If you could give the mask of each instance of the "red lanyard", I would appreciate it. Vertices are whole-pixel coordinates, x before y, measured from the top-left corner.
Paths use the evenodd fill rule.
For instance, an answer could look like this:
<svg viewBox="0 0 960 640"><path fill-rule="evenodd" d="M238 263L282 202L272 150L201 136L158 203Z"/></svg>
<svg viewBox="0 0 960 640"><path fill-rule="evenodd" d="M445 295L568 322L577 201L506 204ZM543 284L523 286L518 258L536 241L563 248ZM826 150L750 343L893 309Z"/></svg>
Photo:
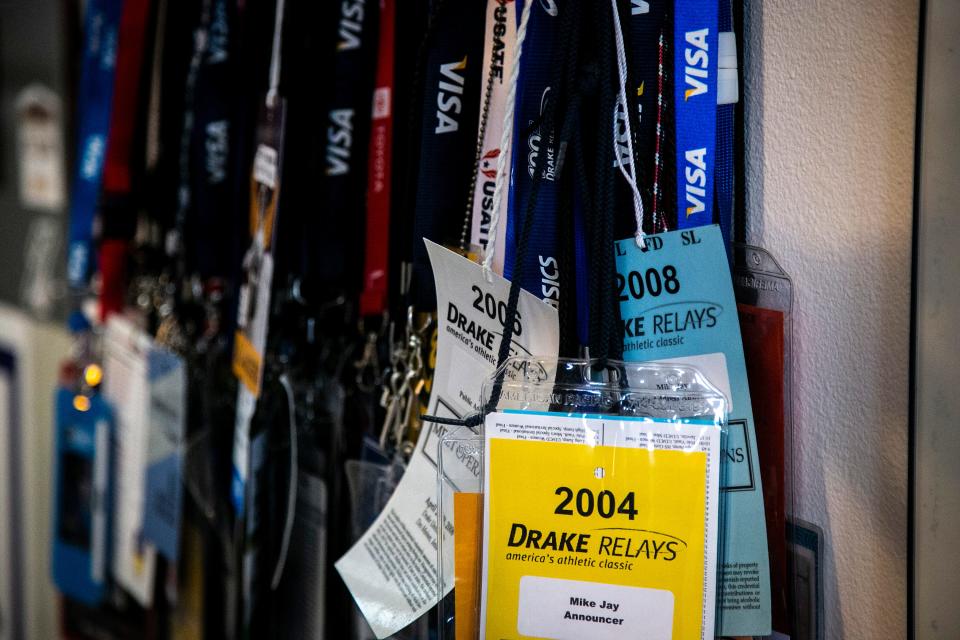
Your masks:
<svg viewBox="0 0 960 640"><path fill-rule="evenodd" d="M127 196L131 190L131 169L133 140L140 89L140 75L144 60L144 47L151 0L126 0L123 4L122 16L119 27L117 57L108 142L104 164L102 187L105 196ZM126 285L125 277L129 238L125 233L118 234L124 237L108 237L106 232L99 248L99 261L101 276L100 311L101 320L105 320L108 315L122 310ZM133 211L122 204L118 209L104 210L103 215L133 215ZM120 229L132 229L134 224L121 224ZM105 220L104 229L110 227Z"/></svg>
<svg viewBox="0 0 960 640"><path fill-rule="evenodd" d="M378 315L383 313L387 303L389 244L392 134L393 123L394 55L395 0L380 0L379 42L368 166L366 238L363 292L360 299L360 312L362 316Z"/></svg>
<svg viewBox="0 0 960 640"><path fill-rule="evenodd" d="M140 88L140 75L144 59L144 45L147 39L146 30L151 0L125 0L120 25L114 91L112 102L110 129L104 168L103 183L104 192L108 194L127 194L131 188L131 154Z"/></svg>

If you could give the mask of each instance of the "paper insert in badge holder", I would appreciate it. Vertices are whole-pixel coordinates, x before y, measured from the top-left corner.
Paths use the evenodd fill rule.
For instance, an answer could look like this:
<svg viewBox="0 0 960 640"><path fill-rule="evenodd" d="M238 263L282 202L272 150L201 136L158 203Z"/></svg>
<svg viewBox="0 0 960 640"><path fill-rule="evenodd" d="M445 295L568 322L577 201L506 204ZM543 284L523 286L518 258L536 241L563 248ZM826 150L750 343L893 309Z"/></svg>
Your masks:
<svg viewBox="0 0 960 640"><path fill-rule="evenodd" d="M705 554L702 570L712 579L699 579L703 597L698 601L695 594L675 599L698 630L702 624L713 624L717 548L719 452L726 411L726 399L696 368L683 366L512 356L484 385L483 397L489 418L507 416L518 424L532 419L533 423L509 445L541 452L513 461L508 469L536 469L536 477L521 484L532 485L549 474L550 460L562 475L561 457L581 454L570 448L579 436L587 455L601 451L621 457L647 454L628 438L620 442L611 430L604 442L597 431L579 427L599 418L627 425L624 434L647 430L709 432L704 441L715 455L688 484L693 493L700 492L707 505L701 507L706 519L695 526L706 534L700 546ZM439 567L453 568L454 575L437 575L441 592L453 584L454 592L439 603L440 638L462 640L482 637L486 564L490 561L485 486L489 486L490 421L486 426L453 428L440 441L439 473L441 521L454 521L456 534L453 545L439 544ZM488 637L584 637L577 632L605 638L602 627L577 631L568 624L536 613L543 603L524 606L532 594L567 588L569 576L561 569L518 576L519 599L504 603L497 588L487 598L493 612L507 607L508 628L486 629ZM647 604L674 599L667 589L645 589L635 576L604 584L604 578L595 576L579 586L623 595L639 611ZM584 472L609 487L621 476L616 465L585 466ZM541 499L523 499L525 506L517 506L519 514L547 507L552 511L559 497L551 491ZM602 499L604 514L609 514L612 498L605 493ZM660 628L673 629L672 612L661 621ZM562 485L572 486L582 478L563 477ZM652 440L645 445L655 449L670 448ZM629 627L615 625L605 631L627 632ZM451 548L454 554L453 563L441 556ZM438 531L440 537L454 537L454 531ZM574 422L572 431L560 423L556 420ZM692 601L702 602L702 608L690 609ZM525 491L520 487L507 493L520 495ZM576 498L569 505L576 513ZM648 623L645 632L654 630Z"/></svg>

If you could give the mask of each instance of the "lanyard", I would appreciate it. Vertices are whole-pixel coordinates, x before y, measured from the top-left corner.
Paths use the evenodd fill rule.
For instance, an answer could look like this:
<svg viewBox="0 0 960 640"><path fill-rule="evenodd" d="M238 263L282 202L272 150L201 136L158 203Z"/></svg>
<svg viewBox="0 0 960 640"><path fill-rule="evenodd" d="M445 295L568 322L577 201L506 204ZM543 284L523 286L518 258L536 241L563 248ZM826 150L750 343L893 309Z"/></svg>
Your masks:
<svg viewBox="0 0 960 640"><path fill-rule="evenodd" d="M613 288L614 268L613 241L615 233L615 213L617 209L617 186L623 170L618 161L619 137L615 142L612 129L620 98L615 87L620 84L615 45L619 46L612 3L601 2L583 16L575 15L572 23L587 31L589 38L582 44L584 57L594 54L584 62L575 82L579 95L574 96L577 112L581 101L591 100L567 134L568 124L560 140L570 139L567 164L573 164L571 171L576 180L573 211L576 308L576 334L579 345L589 347L590 356L602 359L619 357L620 353L617 310ZM583 130L598 132L595 139L584 137ZM563 42L574 42L572 35L564 34ZM633 201L632 191L622 204ZM578 2L570 8L582 11Z"/></svg>
<svg viewBox="0 0 960 640"><path fill-rule="evenodd" d="M478 137L477 154L474 170L475 175L470 206L470 245L486 250L489 238L493 213L497 166L501 153L505 154L504 165L508 174L510 170L511 149L500 149L500 142L503 132L503 121L509 89L510 63L516 43L516 15L505 0L489 0L486 21L486 35L484 55L484 67L488 74L485 94L481 103L481 129ZM497 245L491 267L497 273L502 275L506 248L506 234L499 234L494 238ZM501 199L500 210L500 224L507 224L507 202Z"/></svg>
<svg viewBox="0 0 960 640"><path fill-rule="evenodd" d="M180 186L190 194L186 236L189 265L204 279L230 276L234 265L233 226L234 212L234 167L232 158L235 153L231 143L236 142L234 109L235 37L234 29L236 21L231 0L212 0L209 17L204 29L205 46L201 54L192 106L192 132L188 141L189 183Z"/></svg>
<svg viewBox="0 0 960 640"><path fill-rule="evenodd" d="M237 330L234 343L233 370L239 381L237 408L234 431L233 464L231 487L231 500L238 518L242 518L246 504L246 487L250 469L250 429L258 399L261 393L265 351L269 329L271 293L273 280L273 251L282 178L286 104L279 94L279 88L285 0L278 0L275 9L273 39L268 89L265 101L262 105L256 133L256 148L251 174L250 187L251 193L249 219L252 242L244 258L244 283L240 291L237 315Z"/></svg>
<svg viewBox="0 0 960 640"><path fill-rule="evenodd" d="M515 272L519 272L515 261L520 229L520 219L531 198L533 180L538 164L543 166L532 223L537 232L530 237L531 245L525 253L528 263L522 271L521 287L558 307L563 286L561 276L569 267L560 263L557 229L557 127L546 125L545 113L560 100L555 79L557 39L560 13L568 8L567 3L557 2L545 3L535 2L531 13L524 50L521 56L514 131L512 174L507 225L504 276L513 281Z"/></svg>
<svg viewBox="0 0 960 640"><path fill-rule="evenodd" d="M413 279L410 292L414 306L423 311L435 307L435 291L432 272L423 237L448 246L457 244L462 228L463 205L470 183L479 113L483 36L485 5L479 2L467 3L448 1L439 3L434 18L432 41L424 59L420 133L420 153L412 238L413 250Z"/></svg>
<svg viewBox="0 0 960 640"><path fill-rule="evenodd" d="M588 343L593 356L600 358L618 358L623 351L618 328L619 312L615 304L613 234L614 169L610 161L614 154L613 135L600 135L596 140L584 140L581 125L587 122L587 115L596 115L601 130L610 134L616 101L612 65L592 64L597 58L588 61L585 69L581 68L577 57L582 30L588 30L598 37L594 48L589 40L583 48L585 56L597 50L600 62L614 58L611 30L613 15L609 4L601 3L585 12L581 3L571 2L563 14L561 25L563 48L560 53L559 76L568 80L565 87L572 96L565 105L559 101L548 103L542 125L552 132L555 120L560 123L558 139L570 156L560 167L560 176L573 175L577 188L574 192L574 234L582 238L573 242L577 272L589 272L586 287L581 284L575 288L584 292L594 312L589 316ZM534 232L535 203L540 185L544 180L547 158L542 153L537 159L529 203L515 218L519 229L516 245L516 267L507 304L505 328L498 357L500 365L507 359L520 290L527 266L526 254L532 247L531 236ZM497 407L501 387L495 383L487 407ZM564 296L560 302L561 318L569 317L569 297ZM563 210L568 207L569 190L563 189L560 195ZM586 99L595 100L595 109L580 109ZM499 367L496 383L503 381L504 369ZM588 157L593 180L591 185L587 175ZM582 222L577 220L577 209L582 212Z"/></svg>
<svg viewBox="0 0 960 640"><path fill-rule="evenodd" d="M651 216L655 233L666 231L668 226L664 212L662 187L664 172L663 155L665 147L664 143L665 135L664 101L665 74L664 70L666 45L666 28L662 27L658 35L657 58L658 62L657 83L656 129L653 174L652 199Z"/></svg>
<svg viewBox="0 0 960 640"><path fill-rule="evenodd" d="M651 2L631 2L629 14L621 12L624 35L629 37L628 56L627 113L623 114L630 122L634 140L635 157L628 155L625 126L618 129L617 146L616 152L625 164L636 162L635 172L644 206L651 223L647 230L652 230L658 217L654 206L653 179L657 157L658 110L660 106L658 89L659 61L659 38L666 12L666 3L662 0ZM618 181L619 200L630 201L632 195L623 181ZM616 237L621 237L620 228Z"/></svg>
<svg viewBox="0 0 960 640"><path fill-rule="evenodd" d="M364 288L360 298L360 312L362 316L381 315L387 307L390 212L394 84L395 0L380 0L379 48L376 73L368 165L366 244L364 272Z"/></svg>
<svg viewBox="0 0 960 640"><path fill-rule="evenodd" d="M194 33L194 45L185 80L184 95L184 108L179 140L177 206L174 224L167 242L168 255L176 262L177 276L184 277L191 266L185 245L189 212L192 200L191 185L191 145L196 119L195 108L200 72L207 46L207 31L210 23L213 0L203 0L198 25Z"/></svg>
<svg viewBox="0 0 960 640"><path fill-rule="evenodd" d="M150 220L156 225L158 235L165 235L168 242L174 240L178 210L179 164L184 113L188 108L186 92L189 69L195 46L184 46L185 41L194 43L200 9L175 0L155 0L157 5L147 107L144 153L145 158L144 195L142 202ZM147 239L147 245L160 251L164 240L160 238Z"/></svg>
<svg viewBox="0 0 960 640"><path fill-rule="evenodd" d="M574 248L575 272L574 280L576 303L576 312L575 321L577 341L579 345L587 345L589 341L589 285L588 281L589 265L587 249L585 211L580 192L575 192L573 208Z"/></svg>
<svg viewBox="0 0 960 640"><path fill-rule="evenodd" d="M572 231L572 242L569 248L572 258L574 292L572 313L570 296L564 296L559 307L561 323L561 346L571 343L571 336L575 336L578 347L589 344L590 293L589 284L590 268L587 233L587 212L591 207L591 193L581 131L585 123L580 114L584 96L579 93L580 77L574 75L574 85L568 88L571 95L570 103L560 135L561 144L566 144L570 150L567 170L562 172L561 176L573 175L572 185L569 189L562 191L564 208L569 204L571 211L568 222ZM578 72L577 63L584 35L581 3L573 2L561 21L560 41L565 42L564 73L569 77ZM564 355L575 357L579 355L580 348ZM572 322L574 330L569 329Z"/></svg>
<svg viewBox="0 0 960 640"><path fill-rule="evenodd" d="M589 319L589 344L591 356L602 360L619 358L622 353L622 340L618 329L619 310L613 284L615 276L614 235L615 187L616 169L610 165L614 155L613 140L610 134L611 119L617 100L615 89L617 83L615 65L603 62L615 59L614 45L611 28L614 18L610 4L603 2L592 12L593 30L597 34L599 62L596 79L599 85L597 112L599 134L595 144L597 160L594 164L595 178L595 195L586 216L590 268L589 293L591 313Z"/></svg>
<svg viewBox="0 0 960 640"><path fill-rule="evenodd" d="M151 0L125 0L119 27L117 57L108 141L102 176L101 241L98 253L98 262L101 279L100 296L100 314L102 322L110 314L121 311L124 301L128 245L134 234L136 221L129 197L132 189L133 175L136 169L132 152L140 95L140 75L144 60L144 45Z"/></svg>
<svg viewBox="0 0 960 640"><path fill-rule="evenodd" d="M739 91L737 73L736 42L734 33L731 0L720 0L718 24L719 33L718 52L718 96L717 119L716 200L716 217L720 227L728 258L732 260L731 244L733 240L733 219L735 176L734 143L735 129L735 107Z"/></svg>
<svg viewBox="0 0 960 640"><path fill-rule="evenodd" d="M674 64L675 88L677 200L677 227L681 229L711 224L713 216L716 129L717 114L718 0L676 0L674 6Z"/></svg>
<svg viewBox="0 0 960 640"><path fill-rule="evenodd" d="M106 195L127 194L131 189L131 172L133 139L140 92L140 74L143 67L145 35L151 0L124 0L119 32L118 49L115 75L109 136L103 172L103 190Z"/></svg>
<svg viewBox="0 0 960 640"><path fill-rule="evenodd" d="M100 193L112 98L119 26L122 4L122 0L89 0L85 20L84 46L79 93L78 140L77 166L74 178L70 217L67 277L71 289L80 290L85 287L90 273L94 220Z"/></svg>
<svg viewBox="0 0 960 640"><path fill-rule="evenodd" d="M364 271L363 245L368 167L364 159L368 149L371 120L369 115L377 65L377 3L336 2L335 17L338 25L334 39L333 86L324 116L325 122L323 127L322 232L318 239L320 247L314 260L321 287L325 294L337 295L346 289L353 294L361 290L360 274Z"/></svg>

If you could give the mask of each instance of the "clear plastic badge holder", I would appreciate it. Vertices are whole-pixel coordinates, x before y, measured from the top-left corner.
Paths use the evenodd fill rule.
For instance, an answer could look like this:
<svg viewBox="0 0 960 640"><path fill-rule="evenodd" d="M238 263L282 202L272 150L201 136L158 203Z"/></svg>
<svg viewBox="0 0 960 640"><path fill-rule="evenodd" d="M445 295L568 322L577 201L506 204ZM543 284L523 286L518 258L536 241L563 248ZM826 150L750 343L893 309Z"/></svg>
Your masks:
<svg viewBox="0 0 960 640"><path fill-rule="evenodd" d="M726 428L725 418L728 401L697 369L689 366L633 363L559 358L511 357L484 386L482 396L486 407L498 411L542 412L571 417L619 417L663 423L713 425L719 431L721 451ZM460 587L469 599L457 601L456 588L440 601L439 609L439 639L444 640L473 640L479 637L482 590L480 584L484 555L482 505L480 501L480 524L457 539L454 527L439 527L438 564L438 592L444 594L455 585L465 585L464 580L473 581L471 587ZM438 469L440 522L454 523L454 496L458 493L482 494L484 485L485 426L482 421L478 426L452 426L440 440ZM477 563L467 575L455 575L455 556L469 546ZM715 593L708 589L703 607L715 610ZM717 531L723 531L722 492L718 506ZM722 546L716 540L714 547L719 555ZM719 475L724 472L721 454ZM465 622L457 619L465 616L473 618Z"/></svg>
<svg viewBox="0 0 960 640"><path fill-rule="evenodd" d="M798 527L810 531L811 527L795 520L795 487L799 486L794 471L792 405L792 338L793 292L791 279L773 256L763 248L742 244L733 244L733 282L740 318L756 423L764 426L757 434L767 522L767 532L770 562L772 623L774 631L790 637L800 634L799 629L812 629L810 638L823 638L822 588L818 582L812 593L811 586L799 571L804 559L798 556L792 534Z"/></svg>

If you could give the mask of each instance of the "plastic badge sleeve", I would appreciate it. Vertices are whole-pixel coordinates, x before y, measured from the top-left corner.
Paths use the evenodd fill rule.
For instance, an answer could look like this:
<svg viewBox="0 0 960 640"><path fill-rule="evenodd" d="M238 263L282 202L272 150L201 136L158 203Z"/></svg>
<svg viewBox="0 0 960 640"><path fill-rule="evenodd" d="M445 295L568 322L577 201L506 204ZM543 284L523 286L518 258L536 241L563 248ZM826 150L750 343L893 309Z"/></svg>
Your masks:
<svg viewBox="0 0 960 640"><path fill-rule="evenodd" d="M491 379L484 387L484 399L498 395L497 411L487 414L485 427L454 429L441 440L439 482L455 492L439 491L441 513L455 520L454 544L440 544L440 567L454 566L453 574L438 575L438 589L456 588L440 605L440 637L454 639L540 637L618 637L639 632L649 637L697 638L713 634L720 506L718 492L726 400L694 367L609 362L602 367L596 362L562 359L512 358L504 364L502 382ZM482 471L480 478L464 470L473 465ZM451 548L456 556L452 562L441 559Z"/></svg>
<svg viewBox="0 0 960 640"><path fill-rule="evenodd" d="M411 461L390 500L373 524L335 566L377 637L392 636L431 610L446 593L436 591L438 548L451 539L454 521L439 516L437 473L439 443L448 430L446 425L433 423L421 431ZM449 419L462 417L482 406L483 382L495 371L498 351L503 334L504 311L511 283L494 273L488 282L480 266L436 244L425 243L434 268L438 305L438 329L436 366L427 413ZM559 336L556 310L527 292L521 292L511 348L515 353L558 353ZM479 467L464 469L468 474L480 473ZM445 533L442 539L437 538L438 528Z"/></svg>
<svg viewBox="0 0 960 640"><path fill-rule="evenodd" d="M791 329L793 298L791 281L772 255L760 248L736 243L734 247L733 281L741 330L747 374L755 419L758 425L757 442L767 527L771 583L771 607L773 630L790 635L795 632L791 611L791 586L788 534L788 521L794 513L793 505L791 393Z"/></svg>

